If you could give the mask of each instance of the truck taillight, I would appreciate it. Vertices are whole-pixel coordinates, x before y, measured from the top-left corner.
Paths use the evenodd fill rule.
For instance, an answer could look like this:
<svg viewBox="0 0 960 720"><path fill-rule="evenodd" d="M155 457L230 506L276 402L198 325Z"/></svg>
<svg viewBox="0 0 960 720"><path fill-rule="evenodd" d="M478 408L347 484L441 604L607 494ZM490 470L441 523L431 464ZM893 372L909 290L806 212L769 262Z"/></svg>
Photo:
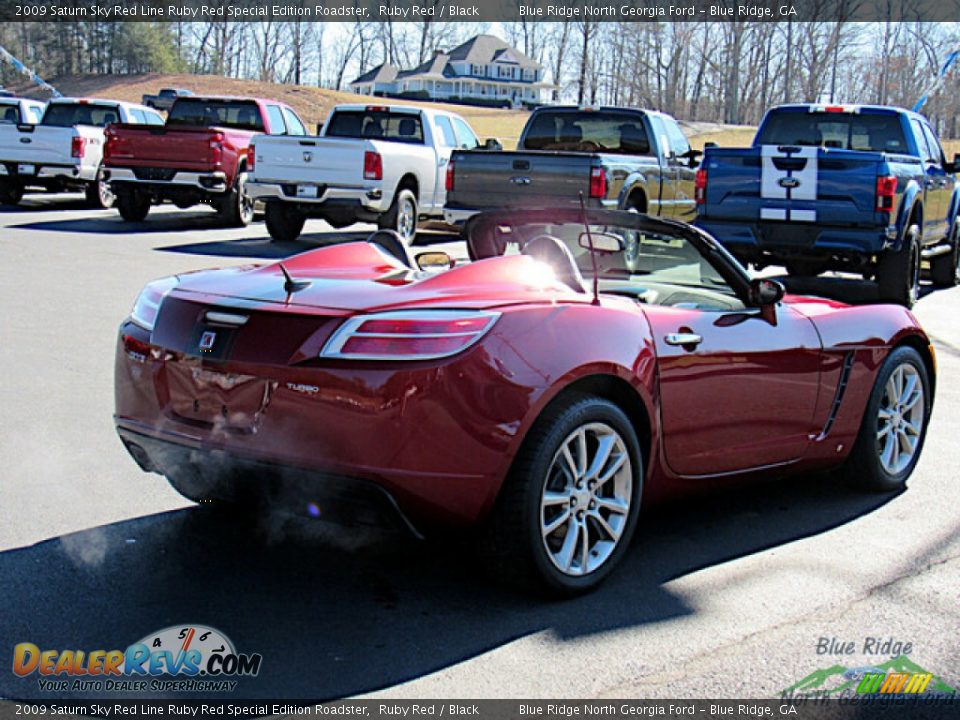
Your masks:
<svg viewBox="0 0 960 720"><path fill-rule="evenodd" d="M707 170L702 167L697 170L695 176L695 186L694 190L695 202L697 204L704 204L706 199L707 175Z"/></svg>
<svg viewBox="0 0 960 720"><path fill-rule="evenodd" d="M250 144L247 149L247 172L253 172L255 168L255 157L256 153L255 146Z"/></svg>
<svg viewBox="0 0 960 720"><path fill-rule="evenodd" d="M876 189L876 211L881 212L891 212L893 208L897 185L897 178L893 176L881 176L877 178Z"/></svg>
<svg viewBox="0 0 960 720"><path fill-rule="evenodd" d="M589 197L594 198L602 198L606 197L607 187L606 171L601 167L595 167L591 169L589 193Z"/></svg>
<svg viewBox="0 0 960 720"><path fill-rule="evenodd" d="M446 171L445 182L445 188L447 192L452 192L454 189L454 161L451 159L448 163Z"/></svg>
<svg viewBox="0 0 960 720"><path fill-rule="evenodd" d="M71 143L71 156L74 158L83 158L85 153L86 143L86 138L74 136Z"/></svg>
<svg viewBox="0 0 960 720"><path fill-rule="evenodd" d="M216 165L222 164L223 150L223 142L225 138L224 134L218 132L210 136L209 147L211 151L211 162Z"/></svg>
<svg viewBox="0 0 960 720"><path fill-rule="evenodd" d="M382 180L383 169L382 164L382 158L379 153L371 151L366 151L364 155L364 159L363 178L369 180Z"/></svg>

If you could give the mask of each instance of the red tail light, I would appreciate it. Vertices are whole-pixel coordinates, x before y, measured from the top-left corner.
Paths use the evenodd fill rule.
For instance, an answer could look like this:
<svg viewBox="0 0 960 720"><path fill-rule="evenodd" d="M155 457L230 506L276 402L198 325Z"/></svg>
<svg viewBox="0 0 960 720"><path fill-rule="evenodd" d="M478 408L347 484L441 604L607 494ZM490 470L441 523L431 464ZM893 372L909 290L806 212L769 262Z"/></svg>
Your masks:
<svg viewBox="0 0 960 720"><path fill-rule="evenodd" d="M446 357L462 351L479 341L491 328L499 316L497 312L437 310L384 313L353 318L342 325L329 340L321 353L321 357L336 359L386 360L420 360Z"/></svg>
<svg viewBox="0 0 960 720"><path fill-rule="evenodd" d="M892 212L897 185L897 178L893 176L881 176L877 178L876 189L876 211L881 212Z"/></svg>
<svg viewBox="0 0 960 720"><path fill-rule="evenodd" d="M382 175L383 171L382 164L382 158L379 153L371 151L366 151L364 155L364 168L363 173L364 179L373 180L382 180Z"/></svg>
<svg viewBox="0 0 960 720"><path fill-rule="evenodd" d="M255 168L255 154L256 156L255 146L251 144L248 146L247 153L247 172L253 172Z"/></svg>
<svg viewBox="0 0 960 720"><path fill-rule="evenodd" d="M706 198L707 176L707 170L702 167L697 170L695 176L695 193L694 191L696 205L705 203Z"/></svg>
<svg viewBox="0 0 960 720"><path fill-rule="evenodd" d="M451 159L448 163L446 172L445 183L445 188L448 193L454 190L454 161Z"/></svg>
<svg viewBox="0 0 960 720"><path fill-rule="evenodd" d="M222 163L223 155L223 142L225 138L225 134L217 132L210 136L209 145L211 152L211 162L215 165L219 165Z"/></svg>
<svg viewBox="0 0 960 720"><path fill-rule="evenodd" d="M86 143L86 139L83 137L73 136L71 143L71 156L74 158L83 158L85 153Z"/></svg>
<svg viewBox="0 0 960 720"><path fill-rule="evenodd" d="M589 193L589 197L594 198L605 198L607 190L607 182L605 170L601 167L596 167L591 169Z"/></svg>

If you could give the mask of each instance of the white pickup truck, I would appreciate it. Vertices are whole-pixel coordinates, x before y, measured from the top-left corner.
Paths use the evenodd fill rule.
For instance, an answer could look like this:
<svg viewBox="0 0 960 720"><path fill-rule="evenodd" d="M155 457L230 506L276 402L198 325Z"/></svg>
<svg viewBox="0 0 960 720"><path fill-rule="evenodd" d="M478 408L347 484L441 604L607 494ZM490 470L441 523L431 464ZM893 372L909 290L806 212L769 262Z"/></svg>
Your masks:
<svg viewBox="0 0 960 720"><path fill-rule="evenodd" d="M55 193L74 188L84 190L91 205L95 207L110 207L113 202L113 194L101 174L105 126L116 122L163 125L163 117L156 111L139 105L111 100L59 98L49 102L39 124L22 123L14 124L0 123L0 204L18 204L27 188L41 188Z"/></svg>
<svg viewBox="0 0 960 720"><path fill-rule="evenodd" d="M258 136L248 148L248 195L266 202L266 225L273 240L287 243L298 238L308 217L320 217L337 229L358 222L376 222L382 228L395 229L407 244L413 240L420 218L442 219L446 193L446 166L454 149L473 149L482 146L474 132L459 115L439 110L409 106L340 105L333 109L318 137ZM488 141L487 147L499 146L495 141Z"/></svg>

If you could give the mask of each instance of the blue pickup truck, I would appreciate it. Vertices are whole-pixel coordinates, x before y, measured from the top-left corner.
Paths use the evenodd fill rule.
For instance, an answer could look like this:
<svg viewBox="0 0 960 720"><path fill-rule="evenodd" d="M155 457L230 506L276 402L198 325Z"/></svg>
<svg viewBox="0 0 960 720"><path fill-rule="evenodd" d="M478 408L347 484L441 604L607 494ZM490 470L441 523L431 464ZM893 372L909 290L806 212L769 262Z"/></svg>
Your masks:
<svg viewBox="0 0 960 720"><path fill-rule="evenodd" d="M877 281L880 299L910 306L918 299L921 260L928 260L934 286L947 287L960 283L960 249L958 220L960 189L954 174L960 169L960 154L947 163L937 136L923 116L903 109L883 106L797 104L774 107L765 114L751 148L707 148L696 178L697 225L711 233L742 261L758 266L784 265L791 276L813 276L829 270L855 272Z"/></svg>

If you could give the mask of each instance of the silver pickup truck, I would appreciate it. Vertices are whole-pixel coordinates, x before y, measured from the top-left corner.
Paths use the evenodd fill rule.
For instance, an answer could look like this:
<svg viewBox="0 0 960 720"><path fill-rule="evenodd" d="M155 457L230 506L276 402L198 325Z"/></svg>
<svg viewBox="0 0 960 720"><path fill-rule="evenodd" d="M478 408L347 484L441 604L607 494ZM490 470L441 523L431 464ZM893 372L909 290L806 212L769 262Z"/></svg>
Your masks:
<svg viewBox="0 0 960 720"><path fill-rule="evenodd" d="M626 210L689 220L695 215L694 186L698 151L693 151L675 119L663 113L649 110L609 107L550 106L537 109L528 120L515 152L455 151L447 168L447 199L443 214L448 223L462 225L475 214L493 208L525 208L578 204L581 193L587 206Z"/></svg>

